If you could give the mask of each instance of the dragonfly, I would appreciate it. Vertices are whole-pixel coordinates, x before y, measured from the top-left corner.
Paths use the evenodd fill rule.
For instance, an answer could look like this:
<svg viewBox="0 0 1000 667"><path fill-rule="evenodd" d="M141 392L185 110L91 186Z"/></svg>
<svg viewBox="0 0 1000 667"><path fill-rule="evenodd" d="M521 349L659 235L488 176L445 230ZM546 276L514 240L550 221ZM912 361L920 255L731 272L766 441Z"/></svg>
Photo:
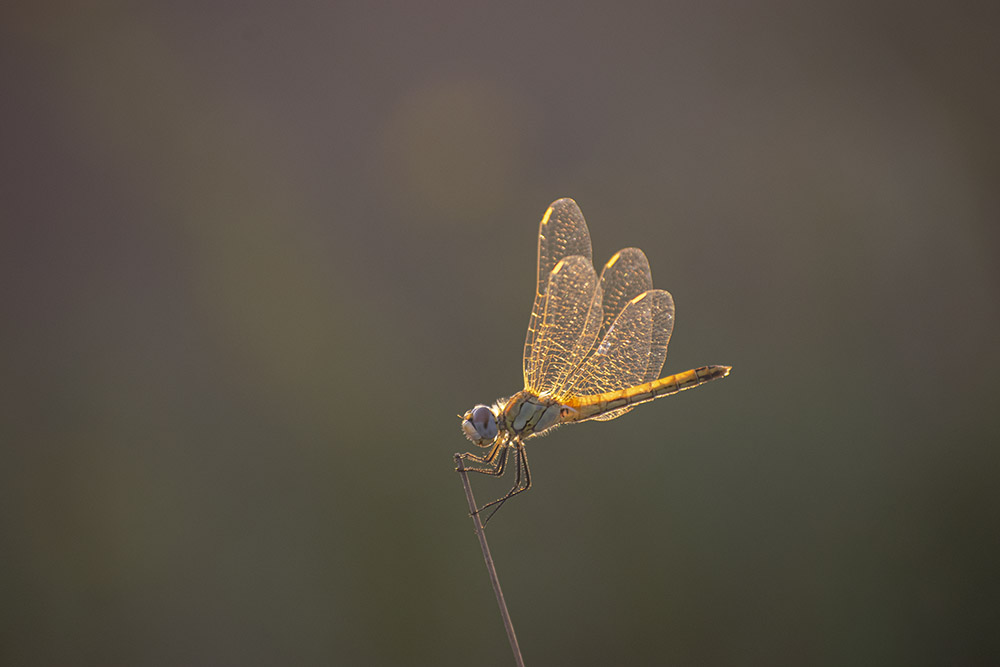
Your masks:
<svg viewBox="0 0 1000 667"><path fill-rule="evenodd" d="M464 470L502 477L512 451L516 469L515 484L505 495L476 509L476 514L493 507L484 525L508 499L532 487L524 441L549 432L561 425L591 420L606 421L622 416L638 405L728 376L731 366L709 365L660 378L674 324L674 300L668 291L653 288L649 263L641 249L630 247L613 254L598 277L593 264L590 234L582 213L574 199L562 198L549 205L540 223L538 237L537 286L523 352L524 390L488 405L478 404L460 417L463 434L474 444L489 451L481 456L469 451L459 456L474 463Z"/></svg>

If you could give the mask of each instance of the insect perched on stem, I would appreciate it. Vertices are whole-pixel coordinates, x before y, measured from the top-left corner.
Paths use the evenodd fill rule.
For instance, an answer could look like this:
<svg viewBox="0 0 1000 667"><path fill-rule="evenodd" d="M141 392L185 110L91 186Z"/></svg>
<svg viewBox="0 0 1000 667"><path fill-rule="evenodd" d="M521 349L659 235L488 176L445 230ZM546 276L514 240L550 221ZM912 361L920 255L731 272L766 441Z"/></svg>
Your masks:
<svg viewBox="0 0 1000 667"><path fill-rule="evenodd" d="M634 406L727 376L732 368L715 364L660 378L674 321L674 302L668 291L653 289L648 260L639 248L624 248L609 260L598 278L593 265L590 235L582 213L574 200L566 198L554 202L544 214L539 227L537 287L525 343L523 359L524 389L509 398L496 401L492 406L477 405L463 416L462 429L468 440L490 451L481 457L468 451L460 457L484 465L466 470L502 477L511 449L516 460L516 482L507 494L477 509L477 513L494 506L487 522L505 501L532 486L524 441L563 424L588 420L612 420L631 410Z"/></svg>

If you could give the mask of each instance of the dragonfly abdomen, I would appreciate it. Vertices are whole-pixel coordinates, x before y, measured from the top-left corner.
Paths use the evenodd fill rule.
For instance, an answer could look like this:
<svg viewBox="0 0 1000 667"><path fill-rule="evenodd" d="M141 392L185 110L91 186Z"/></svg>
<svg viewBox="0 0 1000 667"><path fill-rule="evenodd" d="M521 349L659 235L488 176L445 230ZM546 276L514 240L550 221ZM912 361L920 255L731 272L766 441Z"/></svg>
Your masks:
<svg viewBox="0 0 1000 667"><path fill-rule="evenodd" d="M566 406L573 408L576 412L564 416L563 421L578 421L592 418L619 408L635 405L679 392L728 375L732 367L714 365L701 367L655 380L647 383L612 392L583 397L576 397L567 401Z"/></svg>

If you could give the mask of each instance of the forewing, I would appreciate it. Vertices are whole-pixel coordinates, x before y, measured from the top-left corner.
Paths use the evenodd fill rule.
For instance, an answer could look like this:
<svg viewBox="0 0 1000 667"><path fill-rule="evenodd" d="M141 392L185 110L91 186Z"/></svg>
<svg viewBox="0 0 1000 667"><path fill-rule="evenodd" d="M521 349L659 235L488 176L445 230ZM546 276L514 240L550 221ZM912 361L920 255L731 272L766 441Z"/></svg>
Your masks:
<svg viewBox="0 0 1000 667"><path fill-rule="evenodd" d="M572 396L585 396L615 391L642 384L656 378L663 364L673 321L673 301L669 293L663 290L648 290L629 301L610 327L598 346L574 376L568 394ZM626 407L592 417L598 420L611 420L627 412L632 408Z"/></svg>
<svg viewBox="0 0 1000 667"><path fill-rule="evenodd" d="M592 265L592 248L588 229L582 213L574 200L565 197L552 203L544 215L539 226L538 245L536 294L534 300L525 342L523 360L525 387L530 389L532 371L541 361L540 352L536 344L546 303L546 298L551 272L562 259L571 256L580 256Z"/></svg>
<svg viewBox="0 0 1000 667"><path fill-rule="evenodd" d="M653 287L649 264L643 252L637 248L625 248L616 253L606 264L601 272L602 301L604 313L603 324L598 339L602 340L616 319L631 300Z"/></svg>
<svg viewBox="0 0 1000 667"><path fill-rule="evenodd" d="M563 258L550 273L541 307L537 309L537 323L530 355L525 361L525 388L533 392L559 398L566 393L570 380L593 348L603 320L600 285L591 261L579 255Z"/></svg>

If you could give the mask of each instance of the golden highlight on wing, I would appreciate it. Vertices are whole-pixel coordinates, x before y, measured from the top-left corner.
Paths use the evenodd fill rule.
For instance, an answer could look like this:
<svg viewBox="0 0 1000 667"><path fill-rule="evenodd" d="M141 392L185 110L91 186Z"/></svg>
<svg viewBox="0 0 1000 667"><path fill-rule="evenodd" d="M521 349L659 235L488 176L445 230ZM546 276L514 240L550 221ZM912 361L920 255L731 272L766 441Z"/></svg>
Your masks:
<svg viewBox="0 0 1000 667"><path fill-rule="evenodd" d="M632 299L653 287L651 274L648 261L644 253L639 248L625 248L613 255L604 266L600 277L604 314L604 320L598 340L602 340L618 316Z"/></svg>
<svg viewBox="0 0 1000 667"><path fill-rule="evenodd" d="M595 344L603 319L600 285L592 263L582 256L574 255L565 258L558 263L550 274L526 375L526 389L540 395L561 396L571 379Z"/></svg>
<svg viewBox="0 0 1000 667"><path fill-rule="evenodd" d="M543 357L535 343L542 323L551 273L558 263L566 257L579 256L592 266L592 250L589 232L583 215L575 201L569 198L556 200L547 210L539 224L536 291L524 346L523 365L525 388L539 387L541 382L540 368Z"/></svg>
<svg viewBox="0 0 1000 667"><path fill-rule="evenodd" d="M575 375L566 399L612 392L643 384L651 373L658 376L666 351L664 337L669 338L672 327L673 302L669 293L662 290L648 290L631 300L614 322L598 346ZM591 417L603 421L616 418L630 410L629 406Z"/></svg>
<svg viewBox="0 0 1000 667"><path fill-rule="evenodd" d="M625 248L614 255L604 267L599 280L595 281L589 232L582 214L573 200L561 199L546 211L539 228L538 288L526 338L524 356L525 389L539 395L566 398L614 391L655 379L662 368L673 323L673 302L668 292L653 289L648 260L639 248ZM600 416L605 420L617 417L631 409L625 408ZM550 266L549 272L543 285L543 272Z"/></svg>

